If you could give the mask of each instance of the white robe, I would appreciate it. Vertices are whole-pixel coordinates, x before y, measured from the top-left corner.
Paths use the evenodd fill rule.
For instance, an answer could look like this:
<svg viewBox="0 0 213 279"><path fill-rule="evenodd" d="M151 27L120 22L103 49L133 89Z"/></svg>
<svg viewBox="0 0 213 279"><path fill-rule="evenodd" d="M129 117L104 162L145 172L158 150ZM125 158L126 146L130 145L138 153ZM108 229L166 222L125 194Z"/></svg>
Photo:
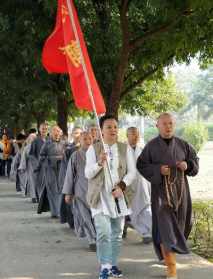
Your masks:
<svg viewBox="0 0 213 279"><path fill-rule="evenodd" d="M151 202L151 184L137 171L136 179L134 181L132 185L133 188L135 193L131 206L132 207L131 222L133 226L138 232L140 234L144 237L151 237L152 233L152 223ZM135 149L136 150L132 149L134 155L135 163L136 164L138 158L142 151L142 149L138 144Z"/></svg>

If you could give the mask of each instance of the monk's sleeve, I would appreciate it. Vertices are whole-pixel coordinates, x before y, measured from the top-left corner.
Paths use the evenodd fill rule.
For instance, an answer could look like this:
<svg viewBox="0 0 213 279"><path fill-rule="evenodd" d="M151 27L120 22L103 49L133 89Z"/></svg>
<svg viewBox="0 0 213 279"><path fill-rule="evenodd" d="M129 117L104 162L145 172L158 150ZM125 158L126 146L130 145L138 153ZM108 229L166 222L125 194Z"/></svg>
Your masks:
<svg viewBox="0 0 213 279"><path fill-rule="evenodd" d="M64 155L62 160L61 163L59 173L59 184L61 188L63 187L66 174L67 169L66 162L66 155Z"/></svg>
<svg viewBox="0 0 213 279"><path fill-rule="evenodd" d="M65 178L62 193L64 194L73 195L74 193L75 182L75 178L76 174L75 175L75 170L74 166L75 162L73 155L75 155L74 153L69 160L69 162L68 164Z"/></svg>
<svg viewBox="0 0 213 279"><path fill-rule="evenodd" d="M27 151L26 147L25 147L21 156L21 159L20 164L18 168L20 170L25 171L27 168Z"/></svg>
<svg viewBox="0 0 213 279"><path fill-rule="evenodd" d="M39 159L38 163L38 167L37 167L36 171L39 171L44 163L47 162L48 152L48 143L45 143L42 147L40 151Z"/></svg>
<svg viewBox="0 0 213 279"><path fill-rule="evenodd" d="M197 156L196 152L192 146L188 144L187 145L187 151L186 160L188 168L187 169L185 173L185 174L189 176L193 176L197 175L197 174L199 170L199 158Z"/></svg>
<svg viewBox="0 0 213 279"><path fill-rule="evenodd" d="M154 164L152 161L152 157L150 152L150 148L149 144L147 144L138 158L137 163L137 168L141 175L147 179L147 180L153 184L157 184L161 183L162 179L162 176L160 171L161 165L159 164Z"/></svg>
<svg viewBox="0 0 213 279"><path fill-rule="evenodd" d="M31 143L30 152L29 150L29 155L36 157L35 153L36 155L36 141L35 140Z"/></svg>

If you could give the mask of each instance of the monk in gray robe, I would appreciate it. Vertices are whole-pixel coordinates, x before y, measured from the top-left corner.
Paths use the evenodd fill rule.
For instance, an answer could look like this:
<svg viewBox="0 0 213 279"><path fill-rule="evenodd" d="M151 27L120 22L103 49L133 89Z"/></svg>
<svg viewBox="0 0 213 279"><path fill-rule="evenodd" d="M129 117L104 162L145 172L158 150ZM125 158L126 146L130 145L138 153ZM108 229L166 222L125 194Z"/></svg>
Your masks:
<svg viewBox="0 0 213 279"><path fill-rule="evenodd" d="M159 258L164 259L167 267L167 278L173 279L177 278L175 253L184 254L189 253L187 246L186 241L190 233L192 225L191 220L192 205L187 176L195 176L198 172L199 167L198 162L198 158L195 151L192 146L185 141L175 136L174 137L175 122L174 118L168 113L164 113L159 116L157 123L157 127L159 131L159 136L153 139L146 145L138 159L137 163L137 167L139 171L145 178L151 182L151 199L152 205L153 227L152 235L155 249Z"/></svg>
<svg viewBox="0 0 213 279"><path fill-rule="evenodd" d="M13 158L12 163L10 175L10 178L11 180L16 182L16 191L20 193L22 192L20 177L20 172L18 169L20 164L22 152L23 152L24 145L25 139L26 141L26 137L25 135L20 133L17 137L14 143L15 155Z"/></svg>
<svg viewBox="0 0 213 279"><path fill-rule="evenodd" d="M39 198L39 194L40 196L41 189L43 189L45 181L44 176L44 169L41 167L38 172L38 167L39 157L41 149L47 138L48 129L48 125L45 123L41 123L39 127L39 134L35 140L31 143L30 151L29 152L29 156L31 156L33 160L37 163L37 167L35 163L34 175L33 177L36 193L36 197L38 201Z"/></svg>
<svg viewBox="0 0 213 279"><path fill-rule="evenodd" d="M41 191L39 199L38 214L40 214L44 211L48 211L50 209L52 218L58 218L59 216L60 189L58 181L61 161L63 157L65 148L64 142L61 140L62 130L57 126L53 126L51 132L50 139L45 142L41 149L38 170L42 167L44 168L44 172L45 182Z"/></svg>
<svg viewBox="0 0 213 279"><path fill-rule="evenodd" d="M19 167L20 174L21 178L23 181L22 185L23 184L25 195L28 196L28 194L31 198L33 203L37 202L36 201L35 179L35 174L34 170L37 165L37 163L34 158L33 156L29 155L30 150L32 141L35 140L36 136L36 134L30 134L27 139L26 141L26 145L23 150L21 157L21 161Z"/></svg>
<svg viewBox="0 0 213 279"><path fill-rule="evenodd" d="M93 140L93 144L97 143L100 139L99 132L98 128L96 124L90 124L88 127L88 131L91 135Z"/></svg>
<svg viewBox="0 0 213 279"><path fill-rule="evenodd" d="M82 128L75 126L72 130L72 135L71 133L72 139L72 143L66 143L65 153L62 160L59 175L59 181L60 191L61 193L63 187L66 174L68 163L71 156L80 146L80 136L82 132ZM60 199L60 221L63 224L67 222L72 230L74 227L74 221L72 211L72 203L67 204L65 201L65 196L62 192Z"/></svg>
<svg viewBox="0 0 213 279"><path fill-rule="evenodd" d="M74 152L71 156L68 166L64 184L62 193L65 194L65 201L68 203L72 202L73 206L73 210L74 222L75 231L78 237L86 237L89 243L89 246L92 251L95 251L96 246L95 244L96 234L89 205L87 203L86 198L88 187L88 181L85 176L86 152L89 147L92 143L92 136L87 132L83 132L80 139L81 147L79 150Z"/></svg>

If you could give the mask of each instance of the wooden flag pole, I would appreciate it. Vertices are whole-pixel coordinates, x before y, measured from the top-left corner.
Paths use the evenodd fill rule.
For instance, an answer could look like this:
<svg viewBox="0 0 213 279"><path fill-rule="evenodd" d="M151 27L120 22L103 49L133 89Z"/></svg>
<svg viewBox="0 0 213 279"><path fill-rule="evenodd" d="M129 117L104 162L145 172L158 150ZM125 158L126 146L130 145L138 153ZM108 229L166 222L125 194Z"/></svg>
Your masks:
<svg viewBox="0 0 213 279"><path fill-rule="evenodd" d="M66 0L67 2L67 4L69 15L73 29L76 40L79 48L82 65L82 66L84 73L89 94L92 106L95 116L96 121L100 136L100 139L103 146L104 152L107 153L106 150L104 143L104 141L101 130L98 116L95 103L90 81L86 65L84 59L83 53L81 47L80 41L75 23L74 16L71 4L70 5L70 0ZM109 164L109 163L108 159L106 162L108 173L109 171L110 180L112 184L112 188L113 187L115 186L113 180L112 175Z"/></svg>

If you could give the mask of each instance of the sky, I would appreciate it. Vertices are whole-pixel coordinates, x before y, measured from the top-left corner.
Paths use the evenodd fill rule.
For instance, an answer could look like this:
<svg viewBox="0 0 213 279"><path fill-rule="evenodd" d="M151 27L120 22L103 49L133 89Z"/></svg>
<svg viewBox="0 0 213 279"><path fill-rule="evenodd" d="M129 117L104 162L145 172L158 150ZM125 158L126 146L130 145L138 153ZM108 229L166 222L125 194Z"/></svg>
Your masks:
<svg viewBox="0 0 213 279"><path fill-rule="evenodd" d="M197 59L193 59L189 65L188 65L185 63L181 64L177 64L177 63L172 67L170 68L170 72L171 71L175 74L176 74L181 71L182 72L194 73L196 75L200 73L201 71L200 67L199 66L198 61Z"/></svg>

